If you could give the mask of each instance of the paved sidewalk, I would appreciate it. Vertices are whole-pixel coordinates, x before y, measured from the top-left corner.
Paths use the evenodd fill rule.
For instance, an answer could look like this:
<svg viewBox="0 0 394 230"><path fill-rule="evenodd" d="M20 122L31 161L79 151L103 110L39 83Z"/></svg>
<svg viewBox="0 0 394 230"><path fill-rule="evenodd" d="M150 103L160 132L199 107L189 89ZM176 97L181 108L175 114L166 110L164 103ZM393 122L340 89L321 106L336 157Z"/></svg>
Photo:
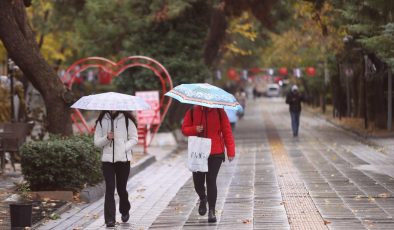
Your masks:
<svg viewBox="0 0 394 230"><path fill-rule="evenodd" d="M74 204L70 210L62 214L60 219L45 222L39 227L36 229L88 229L90 228L97 229L104 226L103 212L104 198L102 198L95 202L87 204ZM151 188L157 188L153 186L158 178L154 178L152 175L160 176L162 172L158 173L154 171L144 170L131 178L128 184L128 190L134 192L129 192L129 198L132 204L136 204L142 199L151 194ZM177 153L174 153L176 146L162 146L160 147L151 147L148 149L148 153L156 158L159 162L154 163L152 168L157 168L157 165L165 165L165 169L171 168L171 163L165 163L177 157ZM150 180L145 180L145 178L150 178ZM125 228L129 229L130 225ZM138 152L137 148L134 152ZM90 224L93 227L89 227Z"/></svg>
<svg viewBox="0 0 394 230"><path fill-rule="evenodd" d="M15 194L16 184L23 182L23 176L21 172L21 168L19 163L15 164L16 168L16 172L14 172L10 164L8 162L4 173L0 175L0 229L9 229L10 224L9 209L9 202L5 200L14 194ZM156 160L160 160L167 156L177 148L177 146L153 146L149 148L149 155L154 157ZM137 154L134 165L141 165L133 171L137 172L141 171L143 167L147 167L145 165L153 163L153 159L151 159L145 155ZM64 206L54 212L57 212L69 208L71 204L67 204ZM142 147L137 147L136 152L142 152ZM150 161L144 163L141 161L146 161Z"/></svg>
<svg viewBox="0 0 394 230"><path fill-rule="evenodd" d="M288 150L289 154L299 171L309 192L321 215L330 229L394 229L393 211L394 207L393 190L394 186L393 171L394 158L393 153L383 153L361 141L353 135L338 128L318 118L305 115L301 115L301 129L299 138L293 138L289 129L289 114L281 112L281 106L273 105L270 114L278 120L287 121L275 123L281 138Z"/></svg>
<svg viewBox="0 0 394 230"><path fill-rule="evenodd" d="M394 154L389 148L390 142L382 141L385 151L381 151L382 147L370 146L354 135L336 127L324 120L306 113L301 114L300 136L296 139L291 135L290 118L287 107L282 99L272 99L260 98L254 101L249 101L244 119L237 124L235 134L237 146L237 158L232 162L223 164L218 176L217 224L207 223L207 216L199 216L197 209L198 198L194 190L190 172L185 167L185 151L162 159L129 180L128 189L132 206L130 223L118 223L116 229L250 229L394 229ZM49 223L39 229L105 229L103 217L103 199L94 203L80 207L64 214L58 224Z"/></svg>

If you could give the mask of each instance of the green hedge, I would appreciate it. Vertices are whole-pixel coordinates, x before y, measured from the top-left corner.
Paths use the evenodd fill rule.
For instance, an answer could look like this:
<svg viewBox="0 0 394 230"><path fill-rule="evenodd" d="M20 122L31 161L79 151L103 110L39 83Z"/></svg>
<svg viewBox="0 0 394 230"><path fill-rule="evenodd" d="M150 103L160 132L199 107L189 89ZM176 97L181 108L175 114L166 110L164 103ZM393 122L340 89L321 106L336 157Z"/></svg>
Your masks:
<svg viewBox="0 0 394 230"><path fill-rule="evenodd" d="M21 151L21 162L22 172L26 181L29 182L32 190L70 190L77 191L88 185L94 185L102 181L101 162L101 154L99 150L94 147L92 137L84 135L82 136L62 137L54 136L50 137L49 140L29 142L22 146Z"/></svg>

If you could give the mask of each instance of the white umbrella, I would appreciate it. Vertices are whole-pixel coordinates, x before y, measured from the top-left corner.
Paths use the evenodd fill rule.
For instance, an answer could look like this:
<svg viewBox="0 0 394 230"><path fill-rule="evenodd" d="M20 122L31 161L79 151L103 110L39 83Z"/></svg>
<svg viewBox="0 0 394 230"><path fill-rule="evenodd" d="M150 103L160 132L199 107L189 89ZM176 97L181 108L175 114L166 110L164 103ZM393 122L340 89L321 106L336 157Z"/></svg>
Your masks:
<svg viewBox="0 0 394 230"><path fill-rule="evenodd" d="M152 107L140 97L130 95L113 92L106 92L108 93L95 94L87 96L84 96L74 103L70 108L89 110L98 110L119 111L129 111L144 110L148 110Z"/></svg>
<svg viewBox="0 0 394 230"><path fill-rule="evenodd" d="M87 96L84 96L72 105L71 108L89 110L96 110L117 111L127 111L148 110L152 107L140 97L130 95L113 92L106 92L108 93L95 94ZM113 121L111 118L111 129L113 132Z"/></svg>

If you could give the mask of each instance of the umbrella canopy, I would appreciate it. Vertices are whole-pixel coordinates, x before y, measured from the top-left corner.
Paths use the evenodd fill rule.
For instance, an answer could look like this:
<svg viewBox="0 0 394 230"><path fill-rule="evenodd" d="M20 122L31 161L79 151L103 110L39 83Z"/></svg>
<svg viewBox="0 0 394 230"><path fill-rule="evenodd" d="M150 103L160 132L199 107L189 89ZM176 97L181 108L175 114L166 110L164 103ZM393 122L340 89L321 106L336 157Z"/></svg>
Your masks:
<svg viewBox="0 0 394 230"><path fill-rule="evenodd" d="M234 96L220 88L206 83L197 83L193 84L182 84L174 88L170 91L165 94L165 95L176 99L182 103L192 104L197 105L203 106L211 108L222 108L234 110L242 110L242 106L238 103Z"/></svg>
<svg viewBox="0 0 394 230"><path fill-rule="evenodd" d="M72 105L71 108L89 110L98 110L119 111L129 111L144 110L148 110L152 107L140 97L130 95L113 92L108 92L106 93L97 94L86 96L84 96Z"/></svg>

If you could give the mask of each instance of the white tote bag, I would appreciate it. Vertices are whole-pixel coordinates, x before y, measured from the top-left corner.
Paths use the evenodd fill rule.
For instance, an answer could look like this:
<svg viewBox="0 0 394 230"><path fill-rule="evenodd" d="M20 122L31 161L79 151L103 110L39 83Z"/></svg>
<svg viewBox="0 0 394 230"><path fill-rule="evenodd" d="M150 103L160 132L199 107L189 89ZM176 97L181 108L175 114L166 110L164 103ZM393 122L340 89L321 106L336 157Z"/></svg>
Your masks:
<svg viewBox="0 0 394 230"><path fill-rule="evenodd" d="M190 171L195 172L208 172L208 158L210 154L211 150L211 139L209 138L204 138L195 136L192 136L188 137L188 153L187 166Z"/></svg>

